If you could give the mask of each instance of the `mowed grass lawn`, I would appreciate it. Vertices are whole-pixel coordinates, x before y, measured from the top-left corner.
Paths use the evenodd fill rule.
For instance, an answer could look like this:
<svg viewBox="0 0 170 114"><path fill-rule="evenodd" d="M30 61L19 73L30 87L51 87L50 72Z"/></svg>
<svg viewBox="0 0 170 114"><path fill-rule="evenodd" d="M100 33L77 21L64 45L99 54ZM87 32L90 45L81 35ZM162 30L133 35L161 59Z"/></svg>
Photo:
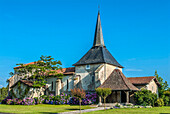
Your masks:
<svg viewBox="0 0 170 114"><path fill-rule="evenodd" d="M131 108L127 109L109 109L105 111L104 110L91 112L85 113L82 114L170 114L170 106L163 106L165 107L161 107L147 108L135 108L129 109Z"/></svg>
<svg viewBox="0 0 170 114"><path fill-rule="evenodd" d="M20 105L4 105L0 104L0 113L4 112L5 113L37 113L41 114L45 113L43 114L53 113L66 112L70 111L79 110L79 105L47 105L49 104L45 105L47 104L33 105L28 106ZM82 106L82 109L88 109L92 108L92 107L85 105L87 106Z"/></svg>

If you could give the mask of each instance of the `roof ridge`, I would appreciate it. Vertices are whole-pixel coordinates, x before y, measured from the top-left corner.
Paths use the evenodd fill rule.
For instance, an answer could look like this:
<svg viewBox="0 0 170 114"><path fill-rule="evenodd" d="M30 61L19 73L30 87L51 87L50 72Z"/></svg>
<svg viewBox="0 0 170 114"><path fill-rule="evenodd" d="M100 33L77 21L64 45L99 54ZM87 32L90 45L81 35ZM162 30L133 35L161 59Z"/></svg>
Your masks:
<svg viewBox="0 0 170 114"><path fill-rule="evenodd" d="M104 52L103 48L104 50L104 47L99 47L103 49L101 49L102 51L102 57L104 62L106 63Z"/></svg>
<svg viewBox="0 0 170 114"><path fill-rule="evenodd" d="M131 90L126 83L125 79L123 78L123 75L122 75L123 73L119 69L117 69L119 72L121 76L121 77L123 80L128 89L129 88L129 90ZM115 69L116 70L116 69Z"/></svg>
<svg viewBox="0 0 170 114"><path fill-rule="evenodd" d="M129 78L140 78L151 77L156 77L154 76L143 76L141 77L126 77Z"/></svg>

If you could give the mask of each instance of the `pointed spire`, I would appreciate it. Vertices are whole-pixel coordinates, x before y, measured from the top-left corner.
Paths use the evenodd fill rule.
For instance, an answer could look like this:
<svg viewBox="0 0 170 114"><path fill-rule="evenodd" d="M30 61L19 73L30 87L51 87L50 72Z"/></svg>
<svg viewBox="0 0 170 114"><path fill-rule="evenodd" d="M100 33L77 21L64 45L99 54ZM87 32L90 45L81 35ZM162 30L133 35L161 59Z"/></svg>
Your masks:
<svg viewBox="0 0 170 114"><path fill-rule="evenodd" d="M95 33L94 40L93 47L100 46L105 46L103 38L103 36L101 24L100 16L100 12L98 10L98 13L96 25Z"/></svg>

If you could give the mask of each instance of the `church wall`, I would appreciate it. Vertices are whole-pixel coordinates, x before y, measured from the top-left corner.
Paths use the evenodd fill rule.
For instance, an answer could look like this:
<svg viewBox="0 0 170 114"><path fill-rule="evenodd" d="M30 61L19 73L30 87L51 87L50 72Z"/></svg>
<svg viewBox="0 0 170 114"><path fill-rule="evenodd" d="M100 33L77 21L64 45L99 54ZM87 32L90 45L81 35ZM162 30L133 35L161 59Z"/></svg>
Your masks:
<svg viewBox="0 0 170 114"><path fill-rule="evenodd" d="M62 78L60 83L62 83L58 85L61 85L60 93L63 92L72 91L69 89L73 89L74 88L74 84L73 75L70 76L71 75L66 76L62 76L64 77ZM57 77L51 77L47 78L47 80L48 90L51 91L49 92L55 95L56 92L58 88L60 88L59 86L57 89L56 84L56 83L58 79ZM52 81L53 83L53 88L52 85ZM67 85L68 83L68 87Z"/></svg>
<svg viewBox="0 0 170 114"><path fill-rule="evenodd" d="M27 97L31 98L32 96L32 98L37 97L41 97L39 96L44 95L44 93L45 89L41 87L42 88L39 88L29 87L29 90L26 95L25 92L28 87L28 86L22 83L21 82L20 88L21 86L21 93L20 90L18 88L18 84L12 88L14 89L10 90L13 91L13 92L17 98L19 98L23 96L24 94L24 98L29 98ZM15 98L13 95L12 98Z"/></svg>
<svg viewBox="0 0 170 114"><path fill-rule="evenodd" d="M105 64L103 65L101 64L102 67L99 69L98 68L99 71L95 73L95 80L96 80L95 84L96 82L95 87L99 87L100 85L104 83L104 82L110 75L113 71L113 70L117 68L117 67L109 64ZM122 68L118 68L121 72L122 70Z"/></svg>
<svg viewBox="0 0 170 114"><path fill-rule="evenodd" d="M75 65L75 69L76 75L80 75L81 77L81 83L82 87L84 90L93 91L95 90L95 70L102 64L90 64L90 69L86 69L86 65L76 66Z"/></svg>
<svg viewBox="0 0 170 114"><path fill-rule="evenodd" d="M106 78L108 78L113 71L113 70L117 68L118 69L122 72L122 68L117 67L109 64L106 64Z"/></svg>

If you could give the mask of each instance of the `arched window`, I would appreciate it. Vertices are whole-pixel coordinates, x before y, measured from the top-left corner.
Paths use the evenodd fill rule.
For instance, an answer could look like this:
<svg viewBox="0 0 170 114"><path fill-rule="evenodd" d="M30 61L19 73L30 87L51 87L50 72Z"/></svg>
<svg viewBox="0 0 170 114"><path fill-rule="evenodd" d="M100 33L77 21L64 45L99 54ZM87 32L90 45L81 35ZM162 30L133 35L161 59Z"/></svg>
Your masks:
<svg viewBox="0 0 170 114"><path fill-rule="evenodd" d="M52 80L51 90L53 90L53 82Z"/></svg>
<svg viewBox="0 0 170 114"><path fill-rule="evenodd" d="M69 80L67 78L67 91L69 88Z"/></svg>

